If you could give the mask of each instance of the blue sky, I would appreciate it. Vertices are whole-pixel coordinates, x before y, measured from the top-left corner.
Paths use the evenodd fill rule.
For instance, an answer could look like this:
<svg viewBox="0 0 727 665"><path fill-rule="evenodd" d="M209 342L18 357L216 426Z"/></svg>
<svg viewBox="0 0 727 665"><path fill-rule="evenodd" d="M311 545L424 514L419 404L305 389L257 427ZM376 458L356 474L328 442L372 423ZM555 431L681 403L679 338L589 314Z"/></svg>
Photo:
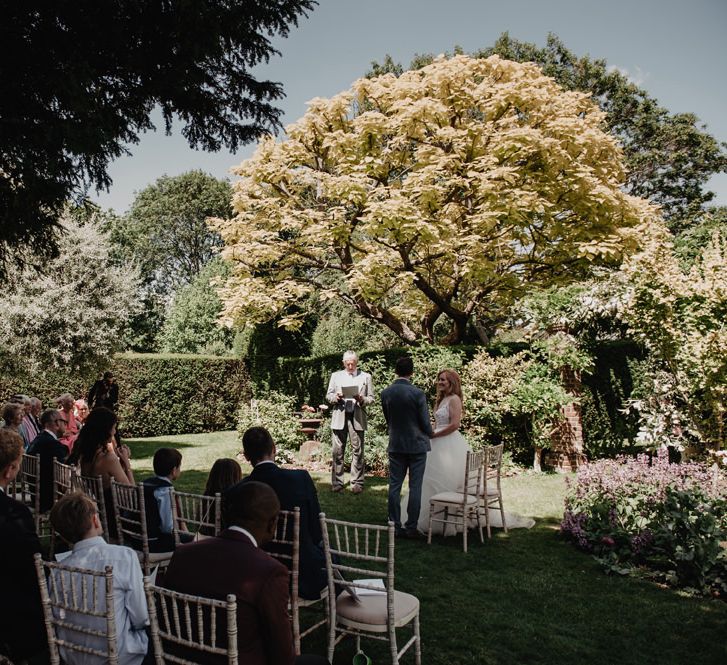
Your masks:
<svg viewBox="0 0 727 665"><path fill-rule="evenodd" d="M460 44L467 53L491 45L504 30L517 39L544 45L549 31L558 35L573 53L603 59L629 76L672 112L694 112L715 138L727 142L727 0L380 0L320 0L319 5L288 37L274 42L282 54L257 70L258 76L282 82L287 97L279 103L285 114L283 124L293 122L306 111L306 101L318 96L329 97L346 88L369 69L371 60L382 60L387 53L406 66L416 53L443 53ZM228 170L253 153L254 145L245 146L234 155L226 151L207 153L191 150L175 125L172 136L165 136L162 121L154 123L163 129L143 135L139 144L130 146L132 155L117 159L109 169L114 182L109 192L93 196L101 205L125 213L137 192L164 174L174 176L197 167L220 178L231 177ZM710 188L717 193L716 203L727 205L727 174L711 180Z"/></svg>

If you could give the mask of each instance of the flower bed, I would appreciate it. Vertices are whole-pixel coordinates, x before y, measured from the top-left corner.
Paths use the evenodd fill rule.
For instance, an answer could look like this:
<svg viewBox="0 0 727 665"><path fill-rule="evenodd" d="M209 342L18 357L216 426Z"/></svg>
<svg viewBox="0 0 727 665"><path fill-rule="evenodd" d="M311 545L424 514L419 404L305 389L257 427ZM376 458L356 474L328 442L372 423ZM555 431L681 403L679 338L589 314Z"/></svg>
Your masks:
<svg viewBox="0 0 727 665"><path fill-rule="evenodd" d="M727 597L727 481L724 472L700 463L669 464L667 454L665 450L652 457L647 455L594 462L579 469L575 482L569 483L561 532L580 548L593 554L610 572L645 575L673 586Z"/></svg>

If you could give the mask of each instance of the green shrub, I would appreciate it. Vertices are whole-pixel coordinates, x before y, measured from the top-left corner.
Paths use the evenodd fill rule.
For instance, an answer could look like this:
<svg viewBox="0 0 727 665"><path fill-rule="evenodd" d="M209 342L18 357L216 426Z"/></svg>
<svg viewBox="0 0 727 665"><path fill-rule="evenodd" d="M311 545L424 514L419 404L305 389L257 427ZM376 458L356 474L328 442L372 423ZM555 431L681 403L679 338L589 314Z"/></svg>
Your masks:
<svg viewBox="0 0 727 665"><path fill-rule="evenodd" d="M119 407L120 428L124 436L140 437L216 431L235 428L237 405L250 394L249 378L243 362L225 357L143 354L124 354L114 358L111 368L119 385L120 402Z"/></svg>
<svg viewBox="0 0 727 665"><path fill-rule="evenodd" d="M294 397L271 390L266 397L258 397L240 404L237 421L237 429L241 436L248 428L257 426L265 427L270 433L276 445L278 453L277 461L284 462L292 461L291 453L298 450L304 439L299 418L295 415L298 405Z"/></svg>

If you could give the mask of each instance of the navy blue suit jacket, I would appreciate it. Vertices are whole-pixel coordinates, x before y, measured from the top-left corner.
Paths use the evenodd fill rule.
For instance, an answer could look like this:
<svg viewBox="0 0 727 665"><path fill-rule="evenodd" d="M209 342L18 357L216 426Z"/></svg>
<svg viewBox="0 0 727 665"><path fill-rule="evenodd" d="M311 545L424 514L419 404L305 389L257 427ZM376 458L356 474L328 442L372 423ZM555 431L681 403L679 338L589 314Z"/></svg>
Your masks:
<svg viewBox="0 0 727 665"><path fill-rule="evenodd" d="M419 454L428 452L431 448L430 438L433 435L425 393L420 389L412 385L410 381L399 377L381 393L381 404L388 428L389 438L388 453Z"/></svg>
<svg viewBox="0 0 727 665"><path fill-rule="evenodd" d="M54 504L53 490L53 460L57 458L60 462L64 462L68 454L68 448L47 431L43 430L31 443L28 450L28 454L39 456L40 490L40 512L47 512Z"/></svg>
<svg viewBox="0 0 727 665"><path fill-rule="evenodd" d="M265 462L255 466L252 473L240 482L251 480L267 484L276 492L282 509L291 510L298 505L300 509L300 557L299 594L302 598L311 600L319 598L321 591L328 583L325 568L325 558L322 546L322 535L319 518L320 506L315 486L309 473L304 470L283 469L272 463ZM270 544L271 552L275 545Z"/></svg>

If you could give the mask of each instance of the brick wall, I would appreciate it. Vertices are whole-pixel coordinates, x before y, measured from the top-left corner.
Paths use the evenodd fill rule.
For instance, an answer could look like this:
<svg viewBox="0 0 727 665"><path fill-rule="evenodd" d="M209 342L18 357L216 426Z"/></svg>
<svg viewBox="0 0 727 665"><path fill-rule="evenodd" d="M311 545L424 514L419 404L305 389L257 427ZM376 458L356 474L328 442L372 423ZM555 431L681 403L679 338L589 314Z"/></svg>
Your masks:
<svg viewBox="0 0 727 665"><path fill-rule="evenodd" d="M585 462L582 418L580 404L573 402L563 407L561 411L564 417L552 434L551 441L551 448L545 452L544 459L545 465L561 472L574 471ZM579 373L564 367L561 372L561 380L565 389L576 397L581 395L582 386Z"/></svg>

